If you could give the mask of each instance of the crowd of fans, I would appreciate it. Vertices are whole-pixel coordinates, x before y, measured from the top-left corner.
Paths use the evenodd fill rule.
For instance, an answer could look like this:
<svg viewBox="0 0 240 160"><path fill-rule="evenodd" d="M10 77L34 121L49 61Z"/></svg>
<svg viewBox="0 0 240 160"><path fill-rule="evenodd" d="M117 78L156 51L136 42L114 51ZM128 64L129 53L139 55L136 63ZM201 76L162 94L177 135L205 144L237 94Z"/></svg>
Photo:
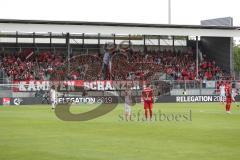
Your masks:
<svg viewBox="0 0 240 160"><path fill-rule="evenodd" d="M4 54L0 53L0 67L7 75L12 80L93 80L102 79L102 74L101 72L103 55L93 54L72 56L68 60L65 53L60 52L54 53L47 51L36 53L29 49L19 53ZM109 66L109 75L108 79L119 80L150 80L154 79L161 80L159 79L180 80L194 80L197 78L196 63L194 54L190 49L186 52L174 52L165 50L161 52L153 50L149 50L146 54L138 50L125 53L118 52L111 55L111 60ZM198 79L205 80L216 80L220 79L225 75L222 69L216 65L215 61L209 59L204 55L202 61L199 62L198 73Z"/></svg>
<svg viewBox="0 0 240 160"><path fill-rule="evenodd" d="M139 79L150 80L155 79L159 80L162 74L163 81L164 79L172 80L195 80L196 78L203 80L216 80L220 79L225 76L223 71L216 65L215 61L208 59L204 56L202 61L199 63L198 72L198 77L197 77L196 62L193 52L190 50L186 52L178 52L166 51L162 52L152 51L148 51L146 55L139 51L132 52L131 54L123 55L125 54L113 56L113 62L112 60L113 70L112 74L114 78L119 79L123 78L128 79Z"/></svg>
<svg viewBox="0 0 240 160"><path fill-rule="evenodd" d="M58 53L53 54L49 51L44 52L36 54L31 50L25 50L24 52L7 54L1 54L1 58L0 65L1 69L4 71L11 80L49 80L52 78L58 78L53 75L57 75L60 76L62 75L66 72L60 68L65 65L64 64L65 58L62 54Z"/></svg>

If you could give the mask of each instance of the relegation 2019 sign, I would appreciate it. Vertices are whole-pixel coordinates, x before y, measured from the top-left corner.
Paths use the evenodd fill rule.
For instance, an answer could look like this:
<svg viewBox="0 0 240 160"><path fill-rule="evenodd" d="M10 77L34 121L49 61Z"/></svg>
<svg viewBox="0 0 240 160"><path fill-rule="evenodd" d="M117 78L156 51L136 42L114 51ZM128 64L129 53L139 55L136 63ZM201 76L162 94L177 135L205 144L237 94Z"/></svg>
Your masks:
<svg viewBox="0 0 240 160"><path fill-rule="evenodd" d="M176 102L219 102L220 100L220 96L213 96L209 95L211 96L207 95L203 96L202 95L200 96L176 96Z"/></svg>
<svg viewBox="0 0 240 160"><path fill-rule="evenodd" d="M156 103L196 103L215 102L219 102L220 98L219 96L215 95L190 95L186 96L163 96L157 97ZM66 98L60 97L57 99L58 103L66 103L70 102L76 104L87 103L94 104L104 103L108 104L111 103L124 103L124 97L112 96L97 96L95 97L64 97ZM20 98L18 97L8 98L4 97L6 98L0 98L0 105L25 105L38 104L47 103L47 101L43 101L42 98L38 97L24 97ZM134 98L136 103L141 103L141 98L139 97L132 97ZM240 97L238 96L234 99L238 102L240 101Z"/></svg>
<svg viewBox="0 0 240 160"><path fill-rule="evenodd" d="M212 102L219 102L220 100L220 96L216 95L186 95L182 96L159 96L156 102L157 103L195 103ZM236 101L239 101L240 99L239 95L238 97L237 95L235 98Z"/></svg>

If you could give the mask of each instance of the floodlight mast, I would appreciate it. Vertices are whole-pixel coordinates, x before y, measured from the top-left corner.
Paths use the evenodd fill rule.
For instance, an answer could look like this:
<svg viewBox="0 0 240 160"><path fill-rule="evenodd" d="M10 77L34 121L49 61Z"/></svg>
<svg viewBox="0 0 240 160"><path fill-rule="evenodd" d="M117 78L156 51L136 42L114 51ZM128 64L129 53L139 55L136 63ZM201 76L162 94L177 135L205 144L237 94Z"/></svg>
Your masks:
<svg viewBox="0 0 240 160"><path fill-rule="evenodd" d="M171 0L168 0L168 24L171 24Z"/></svg>

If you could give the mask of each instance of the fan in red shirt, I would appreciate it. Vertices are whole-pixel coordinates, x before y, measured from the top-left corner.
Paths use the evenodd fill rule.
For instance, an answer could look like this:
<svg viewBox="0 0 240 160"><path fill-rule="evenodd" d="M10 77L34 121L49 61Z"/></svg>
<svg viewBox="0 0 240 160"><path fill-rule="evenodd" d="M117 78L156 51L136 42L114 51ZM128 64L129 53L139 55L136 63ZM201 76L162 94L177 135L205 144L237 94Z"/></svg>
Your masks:
<svg viewBox="0 0 240 160"><path fill-rule="evenodd" d="M143 89L145 90L142 91L142 95L144 103L145 117L147 121L148 117L148 110L149 112L150 120L152 119L152 115L153 101L154 103L153 96L153 91L151 87L150 88L150 84L147 84L147 87Z"/></svg>
<svg viewBox="0 0 240 160"><path fill-rule="evenodd" d="M230 82L225 85L226 100L226 112L228 113L232 113L230 112L232 100L232 92L231 83Z"/></svg>

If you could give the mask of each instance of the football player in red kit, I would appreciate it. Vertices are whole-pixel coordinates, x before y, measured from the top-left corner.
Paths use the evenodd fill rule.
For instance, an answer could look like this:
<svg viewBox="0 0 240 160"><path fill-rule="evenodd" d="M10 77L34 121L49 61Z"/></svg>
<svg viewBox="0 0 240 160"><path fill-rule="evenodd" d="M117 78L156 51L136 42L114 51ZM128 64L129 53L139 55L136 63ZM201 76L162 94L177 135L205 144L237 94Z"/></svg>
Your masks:
<svg viewBox="0 0 240 160"><path fill-rule="evenodd" d="M153 98L153 91L151 87L150 88L150 84L147 84L147 87L143 89L145 90L142 91L142 95L144 103L145 117L147 121L148 117L148 110L149 112L150 121L152 118L152 111L154 99Z"/></svg>
<svg viewBox="0 0 240 160"><path fill-rule="evenodd" d="M225 88L226 98L226 112L228 113L232 113L230 112L231 106L231 104L233 100L232 94L232 90L231 83L232 82L227 83Z"/></svg>

